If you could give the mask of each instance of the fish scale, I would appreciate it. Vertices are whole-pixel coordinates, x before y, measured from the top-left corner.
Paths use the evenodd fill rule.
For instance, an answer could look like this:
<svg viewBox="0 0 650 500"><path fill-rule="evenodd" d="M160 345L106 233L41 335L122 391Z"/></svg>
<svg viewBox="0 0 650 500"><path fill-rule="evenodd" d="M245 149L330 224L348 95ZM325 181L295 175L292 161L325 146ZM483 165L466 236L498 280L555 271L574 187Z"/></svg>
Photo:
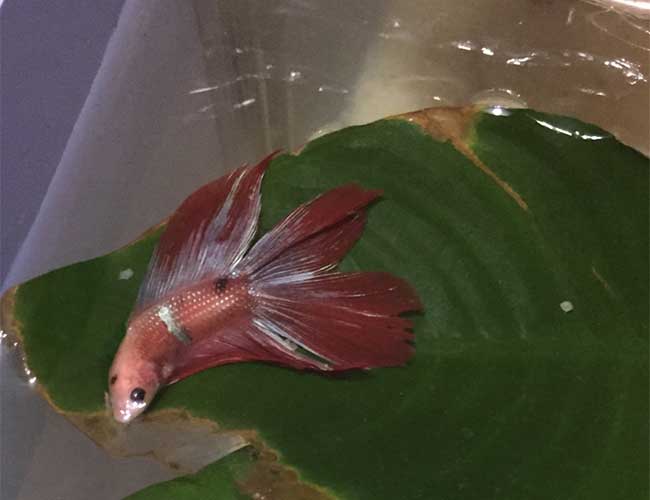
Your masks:
<svg viewBox="0 0 650 500"><path fill-rule="evenodd" d="M215 280L209 280L201 283L171 298L168 303L173 315L183 328L187 330L192 339L197 341L213 332L218 331L223 323L230 321L235 317L249 311L252 303L247 284L242 278L229 279L226 289L219 290L215 285Z"/></svg>

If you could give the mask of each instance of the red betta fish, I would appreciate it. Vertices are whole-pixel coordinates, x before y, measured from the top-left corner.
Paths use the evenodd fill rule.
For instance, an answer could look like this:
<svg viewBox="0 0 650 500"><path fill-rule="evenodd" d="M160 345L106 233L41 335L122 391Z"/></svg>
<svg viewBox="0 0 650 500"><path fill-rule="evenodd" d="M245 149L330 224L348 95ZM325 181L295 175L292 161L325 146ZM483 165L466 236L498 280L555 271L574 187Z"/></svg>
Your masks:
<svg viewBox="0 0 650 500"><path fill-rule="evenodd" d="M382 272L341 273L333 270L361 235L366 219L365 208L382 193L350 184L333 189L297 208L247 250L255 234L261 205L260 184L272 157L268 157L255 167L243 167L203 187L188 197L171 217L153 255L123 339L109 372L110 403L115 420L126 424L146 409L160 388L213 366L245 361L263 361L302 370L333 371L402 365L413 355L411 322L399 314L422 309L417 293L404 280Z"/></svg>

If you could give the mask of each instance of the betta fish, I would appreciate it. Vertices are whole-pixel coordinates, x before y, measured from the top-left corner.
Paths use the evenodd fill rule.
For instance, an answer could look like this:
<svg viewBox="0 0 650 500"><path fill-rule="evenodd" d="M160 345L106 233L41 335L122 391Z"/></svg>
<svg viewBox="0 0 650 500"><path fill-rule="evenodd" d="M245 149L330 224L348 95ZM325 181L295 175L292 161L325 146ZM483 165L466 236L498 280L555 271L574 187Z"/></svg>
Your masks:
<svg viewBox="0 0 650 500"><path fill-rule="evenodd" d="M328 372L402 365L413 355L412 323L400 314L422 309L415 289L402 279L383 272L338 272L335 267L360 237L366 221L366 207L382 194L376 190L365 190L353 183L333 189L298 207L252 245L260 212L262 179L273 154L254 167L245 166L197 190L184 201L169 220L153 254L120 345L109 372L109 402L115 419L125 424L144 411L161 388L203 370L228 363L255 361L277 364L295 369Z"/></svg>

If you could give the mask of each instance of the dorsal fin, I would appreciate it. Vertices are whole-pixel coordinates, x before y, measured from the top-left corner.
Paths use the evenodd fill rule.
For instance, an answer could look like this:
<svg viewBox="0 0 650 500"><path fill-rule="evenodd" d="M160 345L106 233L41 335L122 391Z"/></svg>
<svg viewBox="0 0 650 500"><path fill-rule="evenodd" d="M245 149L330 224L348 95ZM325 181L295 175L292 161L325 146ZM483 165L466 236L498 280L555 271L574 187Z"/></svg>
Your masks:
<svg viewBox="0 0 650 500"><path fill-rule="evenodd" d="M321 232L334 226L357 213L382 194L380 190L366 190L355 184L348 184L331 190L302 205L297 208L259 240L248 253L241 265L241 272L249 274L254 273L273 261L286 250ZM363 226L363 221L355 238L360 235L360 230Z"/></svg>
<svg viewBox="0 0 650 500"><path fill-rule="evenodd" d="M261 204L260 190L262 178L275 153L274 152L254 167L243 166L229 174L198 189L185 200L171 217L150 261L148 270L141 286L134 314L144 309L176 291L203 279L229 274L242 258L255 234Z"/></svg>

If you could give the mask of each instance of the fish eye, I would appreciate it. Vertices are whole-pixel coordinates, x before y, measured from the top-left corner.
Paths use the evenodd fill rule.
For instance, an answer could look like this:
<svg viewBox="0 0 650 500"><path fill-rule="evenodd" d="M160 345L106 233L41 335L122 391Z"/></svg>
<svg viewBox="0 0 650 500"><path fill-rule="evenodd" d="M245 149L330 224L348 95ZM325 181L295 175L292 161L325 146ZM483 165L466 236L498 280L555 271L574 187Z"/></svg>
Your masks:
<svg viewBox="0 0 650 500"><path fill-rule="evenodd" d="M144 389L137 387L131 392L130 397L130 399L135 402L139 402L144 401L146 393Z"/></svg>

